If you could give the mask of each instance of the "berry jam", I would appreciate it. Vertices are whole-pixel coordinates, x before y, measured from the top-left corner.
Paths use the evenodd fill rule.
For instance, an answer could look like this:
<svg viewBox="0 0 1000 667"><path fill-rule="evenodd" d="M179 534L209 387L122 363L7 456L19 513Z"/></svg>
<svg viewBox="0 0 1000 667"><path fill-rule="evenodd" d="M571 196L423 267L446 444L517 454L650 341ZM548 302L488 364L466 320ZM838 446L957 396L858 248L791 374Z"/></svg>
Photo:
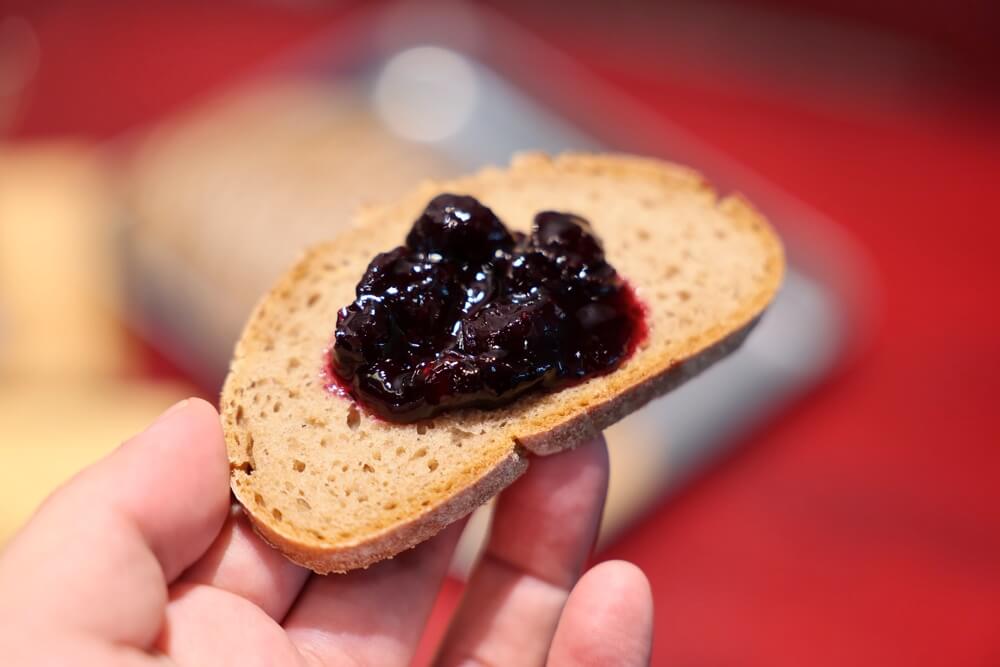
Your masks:
<svg viewBox="0 0 1000 667"><path fill-rule="evenodd" d="M644 330L642 313L630 289L605 260L602 245L585 219L569 213L547 211L537 214L530 235L509 231L491 210L472 197L444 194L434 197L407 236L405 245L374 257L356 288L356 300L339 311L330 368L350 394L379 416L392 421L411 422L460 406L492 407L502 405L531 390L554 390L615 369L630 354Z"/></svg>

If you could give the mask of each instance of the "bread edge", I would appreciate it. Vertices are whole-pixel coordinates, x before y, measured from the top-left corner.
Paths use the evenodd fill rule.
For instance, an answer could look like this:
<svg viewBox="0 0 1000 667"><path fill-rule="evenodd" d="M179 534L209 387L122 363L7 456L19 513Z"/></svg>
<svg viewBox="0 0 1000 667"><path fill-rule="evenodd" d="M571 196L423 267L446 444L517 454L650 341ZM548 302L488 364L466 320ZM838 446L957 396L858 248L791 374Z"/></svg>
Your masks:
<svg viewBox="0 0 1000 667"><path fill-rule="evenodd" d="M334 548L311 546L273 530L266 520L258 519L240 498L240 502L255 532L266 542L283 553L288 559L319 574L342 573L355 569L367 567L417 546L451 524L467 515L511 484L527 470L528 460L516 446L510 454L475 482L428 511L402 524L397 524L358 543Z"/></svg>
<svg viewBox="0 0 1000 667"><path fill-rule="evenodd" d="M546 456L573 448L584 442L597 437L605 429L654 400L675 389L739 348L762 317L762 313L739 329L697 354L681 360L643 382L635 384L608 400L588 408L575 416L544 431L516 438L516 442L535 455Z"/></svg>

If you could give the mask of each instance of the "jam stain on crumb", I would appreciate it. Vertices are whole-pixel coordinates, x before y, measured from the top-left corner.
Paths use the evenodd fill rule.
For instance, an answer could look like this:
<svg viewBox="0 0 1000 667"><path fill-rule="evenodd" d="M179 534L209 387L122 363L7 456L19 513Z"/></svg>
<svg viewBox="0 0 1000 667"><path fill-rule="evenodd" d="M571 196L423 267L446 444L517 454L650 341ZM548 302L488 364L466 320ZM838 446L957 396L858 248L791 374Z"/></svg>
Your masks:
<svg viewBox="0 0 1000 667"><path fill-rule="evenodd" d="M333 344L329 354L329 389L349 394L376 415L393 422L412 422L458 407L497 407L533 390L554 391L615 369L633 352L646 334L645 314L634 293L605 259L603 248L587 220L569 213L545 211L536 215L530 235L509 231L491 210L472 197L444 193L432 199L407 236L406 244L374 257L356 288L356 301L339 310Z"/></svg>

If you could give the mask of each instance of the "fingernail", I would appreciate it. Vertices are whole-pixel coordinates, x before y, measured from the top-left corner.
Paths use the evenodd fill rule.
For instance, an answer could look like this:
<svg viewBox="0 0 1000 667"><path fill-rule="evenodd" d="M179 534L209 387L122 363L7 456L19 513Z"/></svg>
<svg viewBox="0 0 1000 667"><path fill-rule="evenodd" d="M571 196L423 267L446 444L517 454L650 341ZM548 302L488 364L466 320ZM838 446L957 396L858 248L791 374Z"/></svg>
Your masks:
<svg viewBox="0 0 1000 667"><path fill-rule="evenodd" d="M174 404L164 412L155 420L154 425L164 421L174 414L184 409L189 403L191 399L184 399Z"/></svg>

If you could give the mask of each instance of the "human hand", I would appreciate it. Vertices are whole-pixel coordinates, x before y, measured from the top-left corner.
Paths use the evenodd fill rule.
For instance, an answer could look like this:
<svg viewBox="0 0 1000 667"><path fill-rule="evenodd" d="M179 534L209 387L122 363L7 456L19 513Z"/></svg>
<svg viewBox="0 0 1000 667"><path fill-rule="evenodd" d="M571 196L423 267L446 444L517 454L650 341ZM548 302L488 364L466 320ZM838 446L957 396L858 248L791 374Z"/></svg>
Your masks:
<svg viewBox="0 0 1000 667"><path fill-rule="evenodd" d="M207 402L192 399L173 406L149 428L57 490L0 555L0 651L5 665L81 665L85 666L202 665L276 666L363 665L409 665L449 561L461 528L455 525L417 548L363 571L320 577L289 562L254 535L243 513L230 507L228 464L218 415ZM499 497L488 548L474 572L436 660L442 665L642 665L649 661L653 604L647 580L637 568L621 561L599 564L577 580L596 536L607 485L607 450L601 439L555 457L534 459L526 474Z"/></svg>

